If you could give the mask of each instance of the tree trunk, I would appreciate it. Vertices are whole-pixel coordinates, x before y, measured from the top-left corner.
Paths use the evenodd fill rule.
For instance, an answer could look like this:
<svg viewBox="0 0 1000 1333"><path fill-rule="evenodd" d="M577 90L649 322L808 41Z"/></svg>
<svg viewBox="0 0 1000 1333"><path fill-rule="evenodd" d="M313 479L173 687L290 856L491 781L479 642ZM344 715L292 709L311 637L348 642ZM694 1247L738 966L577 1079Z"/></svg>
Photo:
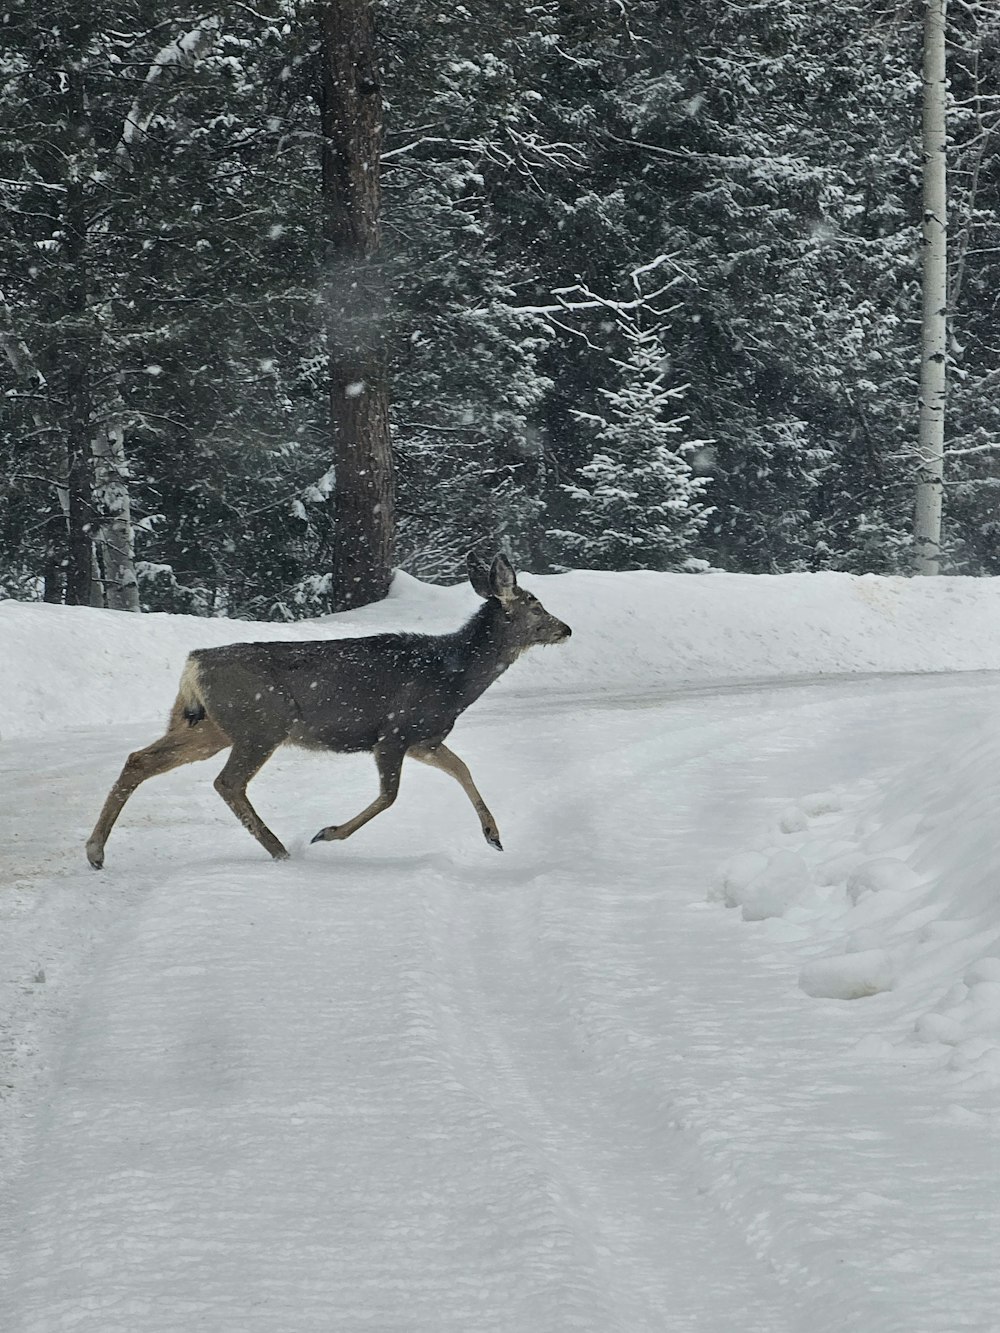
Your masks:
<svg viewBox="0 0 1000 1333"><path fill-rule="evenodd" d="M48 516L46 541L47 553L43 571L43 600L48 603L60 604L65 600L66 576L68 565L66 536L69 530L68 492L65 486L57 484L55 489L59 512ZM0 290L0 346L16 376L26 381L39 396L48 393L48 383L33 354L16 327L13 313L4 293ZM45 439L47 432L46 418L37 405L31 413L39 440Z"/></svg>
<svg viewBox="0 0 1000 1333"><path fill-rule="evenodd" d="M92 495L90 449L91 413L87 367L83 356L67 373L67 401L65 491L64 509L67 533L66 553L65 601L68 605L103 606L103 597L99 580L95 580L96 561L92 536L94 515Z"/></svg>
<svg viewBox="0 0 1000 1333"><path fill-rule="evenodd" d="M86 104L81 61L78 67L71 67L65 74L65 115L63 243L65 254L64 282L59 317L63 342L59 355L59 370L64 377L65 443L66 452L64 509L67 528L65 596L68 605L104 606L104 598L94 541L95 521L91 449L94 424L93 381L98 334L89 305L88 215L84 185L93 162L93 134ZM86 34L81 31L75 33L82 47Z"/></svg>
<svg viewBox="0 0 1000 1333"><path fill-rule="evenodd" d="M947 95L945 29L947 0L925 0L922 145L923 165L923 303L918 462L914 532L915 573L932 576L939 573L943 479L944 432L947 379L947 206L946 161L947 135L946 102Z"/></svg>
<svg viewBox="0 0 1000 1333"><path fill-rule="evenodd" d="M64 484L58 488L66 536L63 590L66 603L139 611L122 422L123 406L115 390L106 411L100 412L95 390L101 358L101 331L92 306L90 287L90 221L86 194L87 182L94 177L96 152L84 81L86 62L81 53L68 69L64 79L65 136L58 162L64 191L61 224L65 257L62 286L53 293L53 324L59 328L60 346L50 350L49 380L63 390L58 396L64 440ZM73 28L73 49L85 53L90 37L89 26L84 21ZM57 581L46 578L46 597L54 593ZM27 350L22 342L18 348L22 363Z"/></svg>
<svg viewBox="0 0 1000 1333"><path fill-rule="evenodd" d="M372 0L330 0L321 10L323 171L326 256L326 317L335 481L332 598L334 609L346 609L379 600L387 594L391 580L395 527L394 471L388 420L388 377L381 328L384 304L375 257L379 246L380 170L382 107Z"/></svg>
<svg viewBox="0 0 1000 1333"><path fill-rule="evenodd" d="M140 608L128 485L129 474L124 449L124 436L120 413L113 413L97 429L91 445L94 474L93 499L95 512L94 541L104 592L104 604L111 609L139 612ZM118 409L123 407L119 399Z"/></svg>

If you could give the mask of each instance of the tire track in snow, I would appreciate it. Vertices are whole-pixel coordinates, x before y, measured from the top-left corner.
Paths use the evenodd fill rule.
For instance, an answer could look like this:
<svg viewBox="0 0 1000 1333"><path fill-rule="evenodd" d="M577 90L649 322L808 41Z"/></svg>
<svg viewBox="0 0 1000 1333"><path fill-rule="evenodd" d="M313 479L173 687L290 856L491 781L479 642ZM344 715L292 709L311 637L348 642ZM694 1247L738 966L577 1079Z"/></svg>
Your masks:
<svg viewBox="0 0 1000 1333"><path fill-rule="evenodd" d="M588 846L602 843L614 798L631 802L657 764L643 721L629 735L628 783L612 758L602 755L602 767L581 779L578 768L588 753L587 738L576 735L576 723L543 723L535 741L554 758L544 787L571 795L544 827L557 864L538 879L530 864L493 873L473 912L460 910L445 889L428 925L453 991L446 1007L463 1018L451 1039L467 1081L558 1183L567 1211L601 1278L610 1310L594 1322L594 1330L724 1329L738 1308L741 1329L773 1332L800 1327L766 1260L763 1265L703 1195L702 1183L679 1160L670 1094L643 1082L640 1098L622 1094L622 1081L643 1043L621 1016L648 984L624 956L604 957L596 972L579 939L606 940L616 915L633 913L632 896L649 899L635 883L614 886L623 869L613 854L580 855L581 830ZM708 730L681 722L671 742L678 763L737 732L753 735L763 724L729 717ZM623 722L619 710L604 712L603 722Z"/></svg>

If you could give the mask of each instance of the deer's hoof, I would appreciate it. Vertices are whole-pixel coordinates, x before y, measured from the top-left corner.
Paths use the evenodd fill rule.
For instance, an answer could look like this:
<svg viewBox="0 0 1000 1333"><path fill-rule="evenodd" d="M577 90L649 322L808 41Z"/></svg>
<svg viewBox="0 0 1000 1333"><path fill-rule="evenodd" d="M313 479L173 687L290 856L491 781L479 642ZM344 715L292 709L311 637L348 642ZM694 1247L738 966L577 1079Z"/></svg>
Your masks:
<svg viewBox="0 0 1000 1333"><path fill-rule="evenodd" d="M272 859L276 861L284 861L290 859L290 854L283 846L281 849L277 850L272 853Z"/></svg>
<svg viewBox="0 0 1000 1333"><path fill-rule="evenodd" d="M104 860L104 855L103 848L92 848L88 843L87 850L87 858L92 868L99 870L103 868Z"/></svg>
<svg viewBox="0 0 1000 1333"><path fill-rule="evenodd" d="M497 850L502 852L504 850L498 834L496 831L492 831L485 834L488 843Z"/></svg>
<svg viewBox="0 0 1000 1333"><path fill-rule="evenodd" d="M310 845L319 842L332 840L336 835L337 830L335 826L328 826L317 833L310 841Z"/></svg>

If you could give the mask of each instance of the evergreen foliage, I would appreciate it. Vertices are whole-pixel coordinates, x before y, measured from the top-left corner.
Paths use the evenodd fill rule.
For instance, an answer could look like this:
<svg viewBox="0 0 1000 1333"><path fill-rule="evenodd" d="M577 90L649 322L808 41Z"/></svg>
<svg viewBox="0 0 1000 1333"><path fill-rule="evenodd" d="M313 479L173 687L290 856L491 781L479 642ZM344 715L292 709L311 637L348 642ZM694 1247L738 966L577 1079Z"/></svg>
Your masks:
<svg viewBox="0 0 1000 1333"><path fill-rule="evenodd" d="M701 501L707 483L695 475L688 457L704 447L704 441L683 441L685 417L672 414L684 390L664 387L670 364L656 334L635 332L630 340L628 361L620 366L621 388L599 390L603 409L597 413L576 411L573 418L591 434L589 459L562 488L568 498L573 527L549 534L563 543L571 566L616 569L678 569L690 566L692 543L711 513Z"/></svg>
<svg viewBox="0 0 1000 1333"><path fill-rule="evenodd" d="M389 358L402 565L423 578L456 579L470 545L505 549L524 567L896 571L906 567L911 516L919 308L919 8L788 0L738 6L713 0L514 4L511 0L379 0L385 115L381 288L361 317L380 321ZM326 609L334 526L325 331L326 297L338 284L322 249L316 2L222 3L199 17L139 0L9 0L0 13L0 199L8 225L0 255L0 594L123 605L112 558L130 524L144 608L290 618ZM1000 29L971 5L955 19L953 458L946 501L951 568L976 574L1000 569L1000 526L995 518L1000 350L995 343Z"/></svg>

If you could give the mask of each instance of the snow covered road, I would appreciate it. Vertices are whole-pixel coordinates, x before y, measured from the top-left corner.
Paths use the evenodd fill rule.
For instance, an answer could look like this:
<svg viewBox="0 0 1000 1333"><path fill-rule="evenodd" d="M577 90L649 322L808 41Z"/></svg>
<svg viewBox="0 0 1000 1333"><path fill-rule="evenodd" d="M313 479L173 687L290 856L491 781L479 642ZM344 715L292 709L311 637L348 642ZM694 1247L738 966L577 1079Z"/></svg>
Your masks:
<svg viewBox="0 0 1000 1333"><path fill-rule="evenodd" d="M877 1011L870 1000L811 999L797 984L801 958L771 922L746 922L709 898L718 866L812 791L851 791L889 766L905 770L1000 706L995 677L944 676L718 688L622 702L488 698L461 721L453 739L497 816L507 852L491 854L461 791L440 774L409 764L398 804L345 845L307 846L314 830L361 807L375 790L371 761L284 753L254 782L253 801L294 850L290 863L270 864L212 792L213 762L175 772L140 789L108 844L107 870L96 876L83 862L82 841L126 750L152 733L78 731L65 740L14 740L0 752L7 838L0 891L4 1143L0 1323L6 1333L355 1333L569 1333L745 1333L951 1333L1000 1329L1000 1138L988 1091L957 1096L935 1065L865 1055Z"/></svg>

